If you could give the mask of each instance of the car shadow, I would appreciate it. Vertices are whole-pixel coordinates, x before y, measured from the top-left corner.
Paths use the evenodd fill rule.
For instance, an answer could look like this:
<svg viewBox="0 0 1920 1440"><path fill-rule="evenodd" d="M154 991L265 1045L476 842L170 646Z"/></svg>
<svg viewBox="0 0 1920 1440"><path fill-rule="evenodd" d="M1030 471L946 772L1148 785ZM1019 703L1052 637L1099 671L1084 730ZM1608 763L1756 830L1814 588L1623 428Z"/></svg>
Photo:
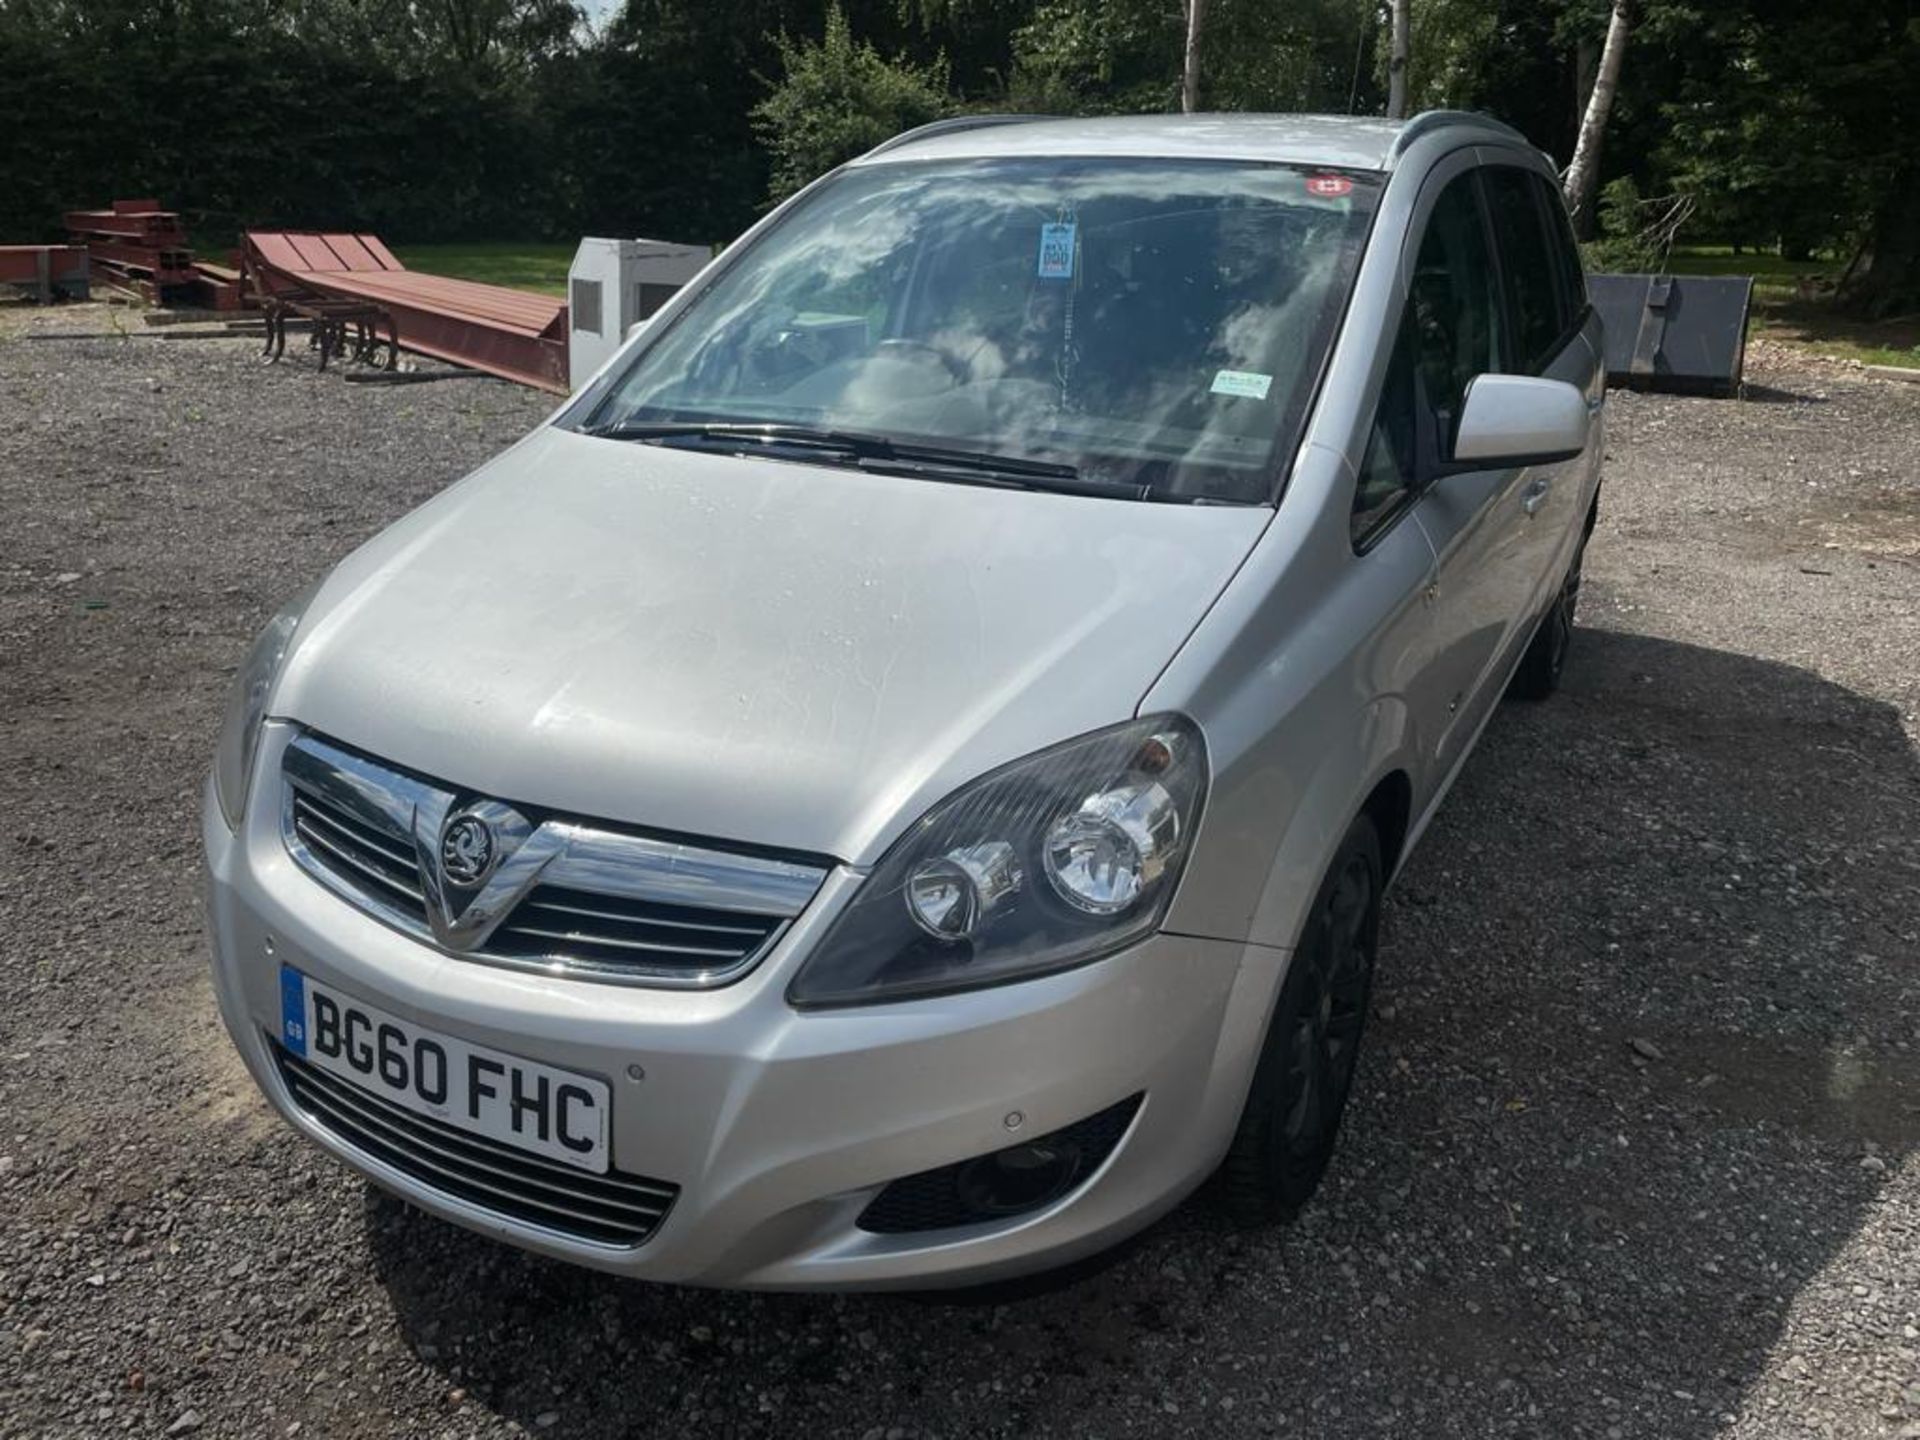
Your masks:
<svg viewBox="0 0 1920 1440"><path fill-rule="evenodd" d="M1101 1268L993 1297L726 1295L620 1281L509 1251L369 1190L365 1237L407 1345L471 1405L564 1435L908 1435L1180 1433L1655 1434L1687 1440L1719 1432L1765 1367L1789 1308L1847 1245L1920 1133L1920 1047L1913 1044L1916 881L1908 822L1920 809L1920 767L1895 710L1794 667L1648 637L1582 628L1566 688L1549 703L1503 707L1391 899L1373 1024L1339 1154L1321 1196L1291 1228L1237 1231L1203 1192Z"/></svg>

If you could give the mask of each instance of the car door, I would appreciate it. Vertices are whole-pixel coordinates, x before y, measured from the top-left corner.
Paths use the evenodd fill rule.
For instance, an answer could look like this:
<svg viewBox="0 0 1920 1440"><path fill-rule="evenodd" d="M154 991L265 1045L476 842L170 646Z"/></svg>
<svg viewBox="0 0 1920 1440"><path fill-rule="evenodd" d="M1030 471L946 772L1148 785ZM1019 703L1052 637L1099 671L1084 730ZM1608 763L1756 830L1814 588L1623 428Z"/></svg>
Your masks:
<svg viewBox="0 0 1920 1440"><path fill-rule="evenodd" d="M1467 750L1504 682L1537 584L1539 557L1529 552L1524 468L1506 468L1456 474L1424 482L1412 511L1436 555L1435 583L1429 596L1429 651L1414 701L1437 776L1448 776ZM1413 352L1415 424L1428 439L1429 460L1446 458L1469 383L1476 375L1508 369L1514 359L1507 309L1473 159L1470 153L1437 167L1423 194L1424 222L1415 215L1416 248L1401 325Z"/></svg>
<svg viewBox="0 0 1920 1440"><path fill-rule="evenodd" d="M1521 542L1533 583L1520 611L1530 627L1557 593L1588 506L1586 482L1597 459L1598 409L1604 386L1600 361L1581 333L1588 311L1584 283L1560 198L1541 173L1517 165L1492 163L1479 171L1499 260L1499 272L1513 340L1509 371L1570 382L1588 396L1591 420L1588 452L1577 459L1529 469L1522 494L1523 530Z"/></svg>

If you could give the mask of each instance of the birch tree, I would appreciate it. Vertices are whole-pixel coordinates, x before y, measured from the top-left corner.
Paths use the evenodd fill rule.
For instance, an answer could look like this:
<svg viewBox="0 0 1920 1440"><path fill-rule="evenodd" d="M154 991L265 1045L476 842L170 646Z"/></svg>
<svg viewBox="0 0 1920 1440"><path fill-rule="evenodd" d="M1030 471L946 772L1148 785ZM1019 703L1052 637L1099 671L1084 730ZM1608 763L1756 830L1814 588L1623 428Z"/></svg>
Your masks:
<svg viewBox="0 0 1920 1440"><path fill-rule="evenodd" d="M1187 21L1181 86L1182 111L1189 114L1198 111L1201 73L1201 41L1204 19L1205 0L1187 0Z"/></svg>
<svg viewBox="0 0 1920 1440"><path fill-rule="evenodd" d="M1613 0L1610 20L1595 79L1580 126L1574 153L1564 178L1564 194L1575 225L1583 234L1591 230L1593 203L1597 187L1600 147L1617 90L1632 18L1633 0Z"/></svg>
<svg viewBox="0 0 1920 1440"><path fill-rule="evenodd" d="M1410 0L1391 0L1390 42L1388 71L1389 89L1386 115L1388 119L1396 120L1405 118L1407 105L1407 87L1409 59L1410 11Z"/></svg>

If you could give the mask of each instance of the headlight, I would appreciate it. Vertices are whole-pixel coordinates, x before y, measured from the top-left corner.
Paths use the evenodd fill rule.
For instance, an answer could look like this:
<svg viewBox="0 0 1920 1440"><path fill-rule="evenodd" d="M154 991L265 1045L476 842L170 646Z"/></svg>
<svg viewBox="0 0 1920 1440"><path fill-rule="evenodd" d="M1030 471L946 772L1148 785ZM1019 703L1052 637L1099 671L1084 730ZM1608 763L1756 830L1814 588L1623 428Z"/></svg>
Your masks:
<svg viewBox="0 0 1920 1440"><path fill-rule="evenodd" d="M214 765L215 790L223 814L230 828L237 830L244 812L248 785L268 697L311 593L311 588L293 600L269 621L255 640L230 689Z"/></svg>
<svg viewBox="0 0 1920 1440"><path fill-rule="evenodd" d="M977 987L1068 968L1118 949L1155 929L1164 913L1191 845L1207 781L1205 748L1197 728L1183 717L1158 715L1094 733L1023 760L972 783L929 811L882 859L793 982L788 998L800 1007L866 1003Z"/></svg>

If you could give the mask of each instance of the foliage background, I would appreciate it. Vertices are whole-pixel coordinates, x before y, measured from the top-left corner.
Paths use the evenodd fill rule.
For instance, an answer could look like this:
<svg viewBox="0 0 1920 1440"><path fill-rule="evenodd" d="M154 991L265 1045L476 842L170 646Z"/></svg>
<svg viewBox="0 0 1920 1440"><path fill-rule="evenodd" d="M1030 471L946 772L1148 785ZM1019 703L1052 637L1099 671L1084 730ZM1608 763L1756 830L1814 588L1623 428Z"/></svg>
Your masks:
<svg viewBox="0 0 1920 1440"><path fill-rule="evenodd" d="M731 239L781 194L902 127L963 109L1105 114L1176 109L1184 18L1180 0L627 0L596 26L569 0L0 0L0 239L57 238L61 212L132 194L154 194L184 212L201 243L218 243L253 225L373 229L396 243L504 238L566 240L592 232L711 242ZM1635 0L1635 31L1602 161L1615 240L1625 244L1676 195L1688 199L1685 239L1854 256L1878 310L1920 300L1920 5L1911 0ZM1413 0L1412 105L1482 109L1510 122L1564 165L1605 29L1611 0ZM1383 0L1209 0L1203 55L1208 108L1380 113L1384 98Z"/></svg>

